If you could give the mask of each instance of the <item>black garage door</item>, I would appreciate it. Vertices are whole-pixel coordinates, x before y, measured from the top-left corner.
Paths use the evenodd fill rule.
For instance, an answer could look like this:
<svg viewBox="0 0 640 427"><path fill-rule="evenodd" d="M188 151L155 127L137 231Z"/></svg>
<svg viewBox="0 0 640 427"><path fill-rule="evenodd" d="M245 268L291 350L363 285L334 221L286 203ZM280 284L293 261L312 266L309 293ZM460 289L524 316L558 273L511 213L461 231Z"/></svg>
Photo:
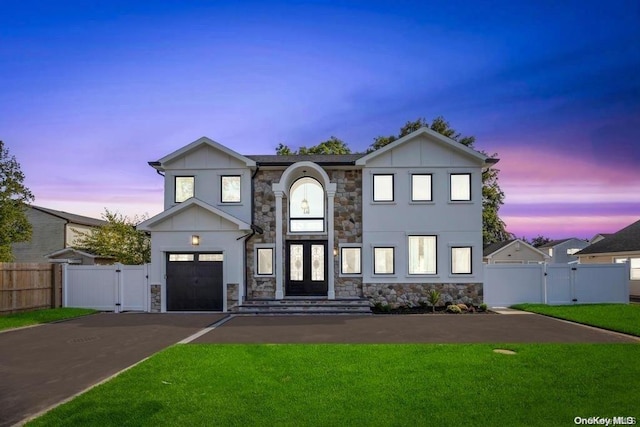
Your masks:
<svg viewBox="0 0 640 427"><path fill-rule="evenodd" d="M167 293L167 311L221 311L223 307L223 255L219 253L172 253L167 255Z"/></svg>

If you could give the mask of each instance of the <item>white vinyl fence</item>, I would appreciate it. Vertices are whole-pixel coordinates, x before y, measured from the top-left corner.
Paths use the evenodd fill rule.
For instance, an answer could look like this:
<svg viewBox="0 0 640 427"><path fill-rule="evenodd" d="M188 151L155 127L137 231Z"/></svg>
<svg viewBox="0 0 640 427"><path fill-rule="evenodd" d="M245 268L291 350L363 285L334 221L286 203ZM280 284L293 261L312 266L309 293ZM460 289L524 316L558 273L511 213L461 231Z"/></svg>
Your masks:
<svg viewBox="0 0 640 427"><path fill-rule="evenodd" d="M99 265L65 265L63 267L63 285L64 307L73 307L91 308L99 310L119 312L124 311L149 311L149 294L148 275L149 265L138 265L132 266L119 264L103 266Z"/></svg>
<svg viewBox="0 0 640 427"><path fill-rule="evenodd" d="M484 269L484 302L488 305L494 307L502 307L520 303L573 304L596 303L629 303L629 270L627 264L485 264Z"/></svg>

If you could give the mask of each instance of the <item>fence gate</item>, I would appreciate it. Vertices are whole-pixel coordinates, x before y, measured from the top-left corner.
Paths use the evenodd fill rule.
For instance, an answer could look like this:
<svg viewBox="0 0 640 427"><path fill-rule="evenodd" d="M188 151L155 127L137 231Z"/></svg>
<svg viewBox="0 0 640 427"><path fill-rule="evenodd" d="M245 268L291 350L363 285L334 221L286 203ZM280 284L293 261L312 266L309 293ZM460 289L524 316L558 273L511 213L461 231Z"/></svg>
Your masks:
<svg viewBox="0 0 640 427"><path fill-rule="evenodd" d="M627 264L489 264L484 266L485 277L484 288L484 302L491 306L508 306L520 303L571 304L592 303L629 303L629 270Z"/></svg>
<svg viewBox="0 0 640 427"><path fill-rule="evenodd" d="M90 308L98 310L119 312L124 311L149 311L148 265L126 266L119 264L105 266L97 265L68 265L63 266L64 307L75 307Z"/></svg>

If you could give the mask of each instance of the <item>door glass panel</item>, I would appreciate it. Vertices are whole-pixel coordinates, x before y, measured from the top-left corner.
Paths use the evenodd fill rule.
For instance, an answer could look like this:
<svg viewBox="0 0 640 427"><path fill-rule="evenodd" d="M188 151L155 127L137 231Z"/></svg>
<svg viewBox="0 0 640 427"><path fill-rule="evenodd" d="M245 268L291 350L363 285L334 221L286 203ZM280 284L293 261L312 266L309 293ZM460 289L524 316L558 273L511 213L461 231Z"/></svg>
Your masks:
<svg viewBox="0 0 640 427"><path fill-rule="evenodd" d="M312 281L324 281L324 245L311 245L311 257L312 255L311 265Z"/></svg>
<svg viewBox="0 0 640 427"><path fill-rule="evenodd" d="M290 280L295 281L303 281L303 245L299 244L291 244L290 247Z"/></svg>

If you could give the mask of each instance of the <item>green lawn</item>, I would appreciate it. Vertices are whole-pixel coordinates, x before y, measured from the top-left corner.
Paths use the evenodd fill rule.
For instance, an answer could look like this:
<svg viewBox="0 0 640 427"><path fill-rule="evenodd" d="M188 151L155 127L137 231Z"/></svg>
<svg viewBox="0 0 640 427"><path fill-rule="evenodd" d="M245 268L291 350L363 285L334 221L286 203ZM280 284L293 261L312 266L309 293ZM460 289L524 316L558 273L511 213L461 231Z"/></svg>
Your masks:
<svg viewBox="0 0 640 427"><path fill-rule="evenodd" d="M12 314L0 316L0 330L21 327L31 325L56 321L72 318L95 313L96 311L91 309L75 308L57 308L53 309L47 309L21 313Z"/></svg>
<svg viewBox="0 0 640 427"><path fill-rule="evenodd" d="M551 306L543 304L519 304L511 307L524 310L582 323L624 333L640 336L640 305L636 304L594 304Z"/></svg>
<svg viewBox="0 0 640 427"><path fill-rule="evenodd" d="M108 382L97 387L29 424L33 426L260 426L356 426L489 425L529 426L572 425L576 416L639 416L640 376L640 344L620 344L448 345L411 344L405 345L189 345L175 345ZM497 354L491 350L498 347L514 350L516 355Z"/></svg>

